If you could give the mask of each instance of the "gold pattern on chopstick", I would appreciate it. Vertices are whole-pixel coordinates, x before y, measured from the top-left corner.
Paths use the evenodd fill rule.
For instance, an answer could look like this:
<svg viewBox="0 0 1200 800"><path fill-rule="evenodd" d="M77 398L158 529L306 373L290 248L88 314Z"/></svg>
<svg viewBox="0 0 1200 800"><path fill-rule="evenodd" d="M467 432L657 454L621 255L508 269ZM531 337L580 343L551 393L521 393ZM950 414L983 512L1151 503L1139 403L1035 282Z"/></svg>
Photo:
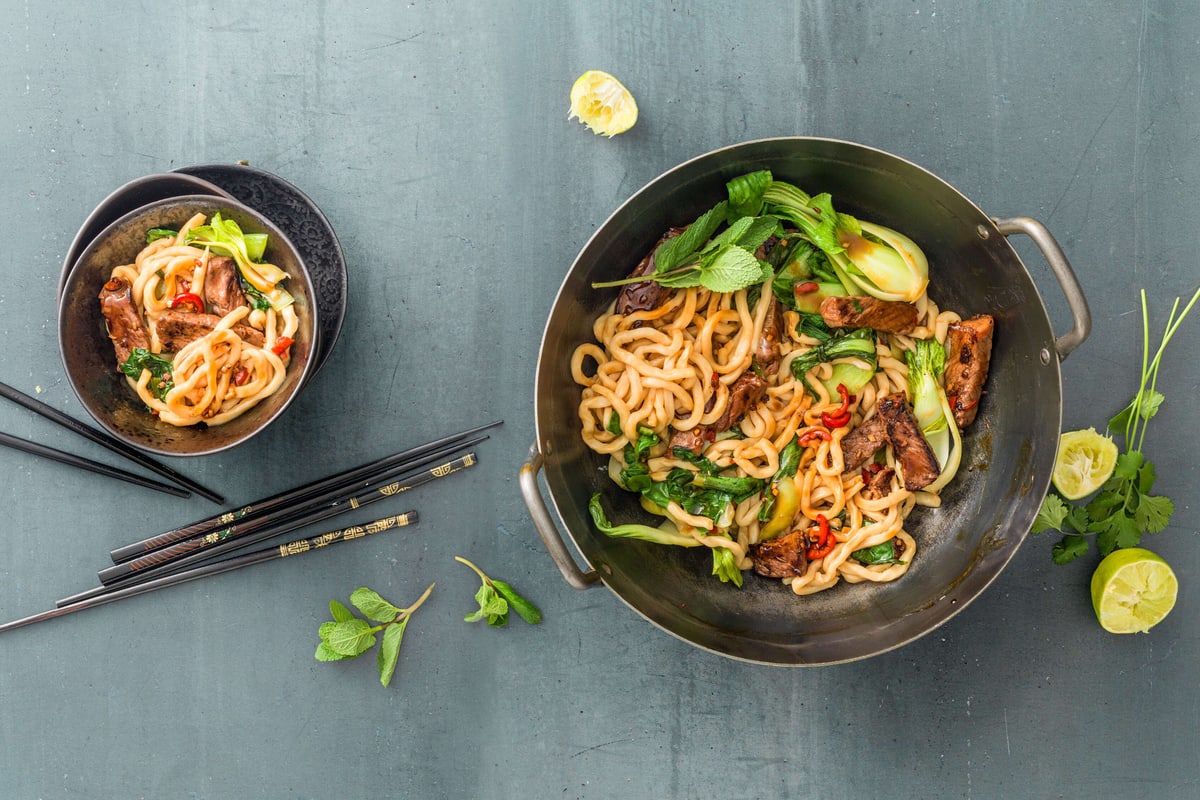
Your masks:
<svg viewBox="0 0 1200 800"><path fill-rule="evenodd" d="M349 540L359 538L365 536L367 532L360 526L352 526L342 531L342 539Z"/></svg>
<svg viewBox="0 0 1200 800"><path fill-rule="evenodd" d="M391 496L406 490L411 487L401 487L401 485L398 481L382 487L378 490L381 495L386 496Z"/></svg>

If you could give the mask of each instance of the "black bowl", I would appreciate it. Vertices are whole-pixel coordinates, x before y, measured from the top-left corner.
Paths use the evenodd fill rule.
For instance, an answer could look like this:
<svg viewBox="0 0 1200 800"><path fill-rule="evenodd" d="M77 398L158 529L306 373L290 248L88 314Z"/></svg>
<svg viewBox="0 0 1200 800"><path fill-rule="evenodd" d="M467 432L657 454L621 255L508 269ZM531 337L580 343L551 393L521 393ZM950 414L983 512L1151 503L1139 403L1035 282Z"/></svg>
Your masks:
<svg viewBox="0 0 1200 800"><path fill-rule="evenodd" d="M108 226L85 248L67 278L59 300L59 344L67 378L83 406L104 429L130 445L149 452L174 456L204 455L232 448L259 433L286 410L314 369L320 328L312 283L302 257L290 241L270 220L236 200L211 196L189 195L154 201L128 213ZM288 290L294 297L300 323L292 348L287 377L279 390L239 417L219 426L172 426L151 415L121 373L117 371L113 349L97 297L115 265L131 263L145 243L146 230L157 227L179 228L195 213L217 214L237 222L244 231L268 234L266 258L289 274Z"/></svg>

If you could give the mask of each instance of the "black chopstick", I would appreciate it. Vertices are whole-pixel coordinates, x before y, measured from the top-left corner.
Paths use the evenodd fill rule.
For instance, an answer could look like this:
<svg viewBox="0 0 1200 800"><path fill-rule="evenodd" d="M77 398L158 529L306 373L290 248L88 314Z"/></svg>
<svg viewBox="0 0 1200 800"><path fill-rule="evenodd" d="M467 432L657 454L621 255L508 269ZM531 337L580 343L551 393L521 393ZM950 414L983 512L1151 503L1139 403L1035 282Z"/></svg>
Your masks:
<svg viewBox="0 0 1200 800"><path fill-rule="evenodd" d="M163 483L67 452L0 432L0 445L16 450L80 468L91 472L121 480L125 482L180 497L189 497L192 492L179 487Z"/></svg>
<svg viewBox="0 0 1200 800"><path fill-rule="evenodd" d="M405 476L366 492L343 496L334 502L315 508L308 508L301 514L293 514L267 525L230 533L223 531L183 541L157 551L143 558L117 565L101 572L102 586L59 600L56 604L61 607L157 578L269 538L274 537L401 493L436 479L450 475L478 463L475 453L467 453L461 457L429 469ZM103 581L107 572L109 580Z"/></svg>
<svg viewBox="0 0 1200 800"><path fill-rule="evenodd" d="M414 524L419 520L416 510L403 514L386 517L370 522L271 547L186 570L102 594L67 605L61 605L52 610L19 619L0 625L0 633L130 597L271 560L280 559L321 549L337 543L351 541L368 535Z"/></svg>
<svg viewBox="0 0 1200 800"><path fill-rule="evenodd" d="M342 491L396 465L419 466L431 462L419 459L422 455L433 460L456 449L466 449L488 437L469 438L485 430L500 425L503 421L498 421L447 436L301 486L264 499L258 500L236 509L195 522L113 550L110 554L114 564L119 564L166 546L216 530L236 522L245 522L279 510L289 509L299 502L310 504L318 497L330 491Z"/></svg>
<svg viewBox="0 0 1200 800"><path fill-rule="evenodd" d="M46 404L0 381L0 396L18 404L146 468L216 503L224 504L224 498L194 481L180 474L173 469L152 459L128 445L104 432L94 429Z"/></svg>

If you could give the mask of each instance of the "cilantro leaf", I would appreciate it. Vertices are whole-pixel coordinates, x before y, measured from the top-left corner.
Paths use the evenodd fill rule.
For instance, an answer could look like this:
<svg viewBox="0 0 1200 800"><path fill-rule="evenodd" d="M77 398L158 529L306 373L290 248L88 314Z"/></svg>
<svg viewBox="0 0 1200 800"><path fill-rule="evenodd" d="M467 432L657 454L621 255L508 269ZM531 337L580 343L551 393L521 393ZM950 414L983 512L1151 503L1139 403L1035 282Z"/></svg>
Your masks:
<svg viewBox="0 0 1200 800"><path fill-rule="evenodd" d="M1137 508L1134 515L1134 520L1138 527L1150 534L1160 532L1168 526L1174 510L1173 502L1165 496L1159 496L1141 495Z"/></svg>
<svg viewBox="0 0 1200 800"><path fill-rule="evenodd" d="M1052 557L1055 564L1064 565L1085 554L1088 550L1088 540L1084 536L1076 534L1063 535L1061 540L1052 547Z"/></svg>
<svg viewBox="0 0 1200 800"><path fill-rule="evenodd" d="M1049 493L1044 499L1032 525L1031 532L1036 534L1049 530L1062 530L1067 513L1066 503L1057 494Z"/></svg>

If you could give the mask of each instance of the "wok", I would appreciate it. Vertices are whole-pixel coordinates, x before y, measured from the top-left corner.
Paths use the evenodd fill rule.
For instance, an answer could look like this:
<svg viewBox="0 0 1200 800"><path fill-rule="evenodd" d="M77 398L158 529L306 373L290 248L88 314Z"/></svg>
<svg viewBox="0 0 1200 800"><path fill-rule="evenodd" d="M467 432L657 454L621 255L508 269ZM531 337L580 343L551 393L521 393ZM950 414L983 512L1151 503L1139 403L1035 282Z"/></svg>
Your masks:
<svg viewBox="0 0 1200 800"><path fill-rule="evenodd" d="M536 440L521 471L521 492L542 540L567 582L578 589L603 584L654 625L696 646L736 659L780 665L819 665L862 659L906 644L949 620L995 580L1027 535L1050 481L1061 423L1061 363L1090 333L1089 306L1066 258L1046 228L1030 217L993 219L942 179L903 158L859 144L827 139L792 137L747 142L710 152L675 167L649 183L616 210L583 247L562 284L547 321L537 363L535 394ZM581 389L570 379L569 360L574 347L591 337L591 324L619 290L592 290L591 282L626 276L669 226L686 224L724 197L727 179L763 168L811 193L830 192L838 209L904 232L924 249L930 264L930 295L941 306L966 316L987 311L997 320L988 388L975 423L964 434L963 468L943 493L940 509L916 508L906 526L922 549L903 578L887 584L842 584L813 596L798 597L779 582L748 574L741 590L710 576L711 559L705 548L676 548L604 536L593 528L587 509L589 497L598 490L613 522L651 521L633 495L622 491L605 476L605 461L582 444L577 407ZM1029 236L1045 258L1064 295L1073 318L1073 330L1056 338L1037 287L1007 237L1018 233ZM559 522L587 565L581 569L565 544Z"/></svg>

